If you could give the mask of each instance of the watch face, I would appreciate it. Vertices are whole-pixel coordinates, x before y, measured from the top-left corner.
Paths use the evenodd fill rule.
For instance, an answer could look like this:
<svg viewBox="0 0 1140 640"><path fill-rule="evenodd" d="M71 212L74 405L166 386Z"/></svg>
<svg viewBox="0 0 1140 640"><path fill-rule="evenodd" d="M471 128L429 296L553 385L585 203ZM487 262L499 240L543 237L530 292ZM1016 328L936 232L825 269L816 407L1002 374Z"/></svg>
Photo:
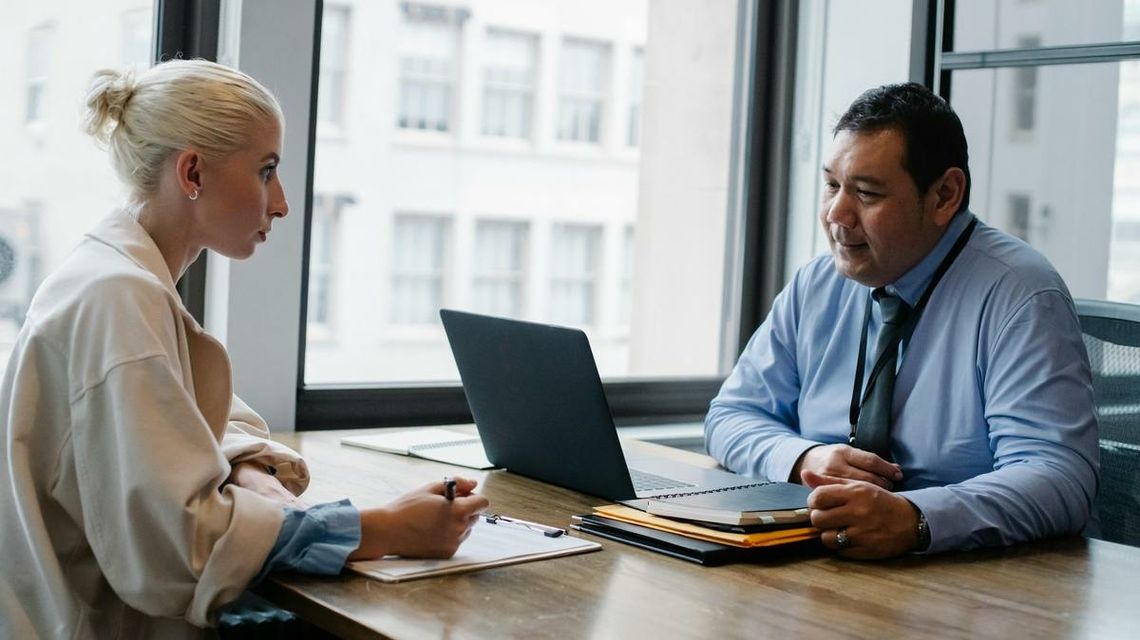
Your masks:
<svg viewBox="0 0 1140 640"><path fill-rule="evenodd" d="M920 513L917 527L918 547L919 550L925 550L929 547L931 539L928 522L924 514Z"/></svg>

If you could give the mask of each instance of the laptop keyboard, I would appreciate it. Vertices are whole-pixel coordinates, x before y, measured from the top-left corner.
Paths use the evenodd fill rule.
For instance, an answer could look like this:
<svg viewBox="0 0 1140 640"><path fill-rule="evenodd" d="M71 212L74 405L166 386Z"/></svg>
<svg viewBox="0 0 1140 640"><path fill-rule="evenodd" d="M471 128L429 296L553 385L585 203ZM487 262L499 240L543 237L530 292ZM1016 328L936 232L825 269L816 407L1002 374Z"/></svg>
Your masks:
<svg viewBox="0 0 1140 640"><path fill-rule="evenodd" d="M635 491L642 492L654 491L692 487L696 485L653 474L631 468L629 470Z"/></svg>

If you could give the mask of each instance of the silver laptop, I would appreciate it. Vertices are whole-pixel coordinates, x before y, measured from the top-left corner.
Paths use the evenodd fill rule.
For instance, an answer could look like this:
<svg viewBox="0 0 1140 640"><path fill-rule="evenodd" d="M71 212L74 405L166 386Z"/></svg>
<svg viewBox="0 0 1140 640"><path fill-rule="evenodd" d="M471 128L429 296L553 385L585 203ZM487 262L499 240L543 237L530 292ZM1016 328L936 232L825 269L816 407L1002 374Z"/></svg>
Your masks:
<svg viewBox="0 0 1140 640"><path fill-rule="evenodd" d="M552 484L636 506L641 499L762 485L764 493L771 492L772 503L799 509L805 502L807 488L786 482L760 482L721 470L702 468L661 457L641 454L627 457L623 452L587 337L580 330L443 309L440 313L474 419L489 461L502 468Z"/></svg>

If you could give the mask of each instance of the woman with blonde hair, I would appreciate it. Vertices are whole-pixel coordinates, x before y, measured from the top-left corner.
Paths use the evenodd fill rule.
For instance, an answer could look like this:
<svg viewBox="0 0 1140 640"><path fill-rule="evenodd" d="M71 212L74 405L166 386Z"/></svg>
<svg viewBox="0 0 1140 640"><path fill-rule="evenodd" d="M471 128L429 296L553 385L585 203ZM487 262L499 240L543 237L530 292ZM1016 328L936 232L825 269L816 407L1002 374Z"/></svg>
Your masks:
<svg viewBox="0 0 1140 640"><path fill-rule="evenodd" d="M217 611L271 571L283 569L312 573L338 573L347 559L400 555L449 558L467 534L487 500L471 493L475 482L460 479L457 499L448 501L438 483L410 493L382 508L357 510L347 500L308 507L296 500L308 483L307 465L294 451L270 440L265 421L232 394L230 364L223 346L204 331L182 305L174 284L204 248L234 259L248 258L289 210L278 174L284 119L275 97L259 83L239 71L201 60L174 60L136 75L98 71L87 96L87 131L108 147L114 168L131 193L125 205L88 233L63 265L43 283L32 302L0 386L0 473L6 480L0 487L0 637L195 637L215 622Z"/></svg>

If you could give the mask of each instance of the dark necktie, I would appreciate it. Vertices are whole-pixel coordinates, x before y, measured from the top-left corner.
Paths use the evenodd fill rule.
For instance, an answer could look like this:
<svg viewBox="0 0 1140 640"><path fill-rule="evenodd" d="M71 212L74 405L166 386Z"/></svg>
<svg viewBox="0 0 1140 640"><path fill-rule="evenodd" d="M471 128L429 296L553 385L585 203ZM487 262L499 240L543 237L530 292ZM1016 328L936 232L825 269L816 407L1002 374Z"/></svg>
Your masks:
<svg viewBox="0 0 1140 640"><path fill-rule="evenodd" d="M890 437L892 414L892 402L898 358L898 348L902 331L912 309L899 297L887 294L880 288L872 294L883 316L883 323L877 342L875 357L870 361L877 364L882 357L885 362L878 376L870 380L871 387L861 408L855 435L854 446L873 453L888 461L892 460L890 452Z"/></svg>

